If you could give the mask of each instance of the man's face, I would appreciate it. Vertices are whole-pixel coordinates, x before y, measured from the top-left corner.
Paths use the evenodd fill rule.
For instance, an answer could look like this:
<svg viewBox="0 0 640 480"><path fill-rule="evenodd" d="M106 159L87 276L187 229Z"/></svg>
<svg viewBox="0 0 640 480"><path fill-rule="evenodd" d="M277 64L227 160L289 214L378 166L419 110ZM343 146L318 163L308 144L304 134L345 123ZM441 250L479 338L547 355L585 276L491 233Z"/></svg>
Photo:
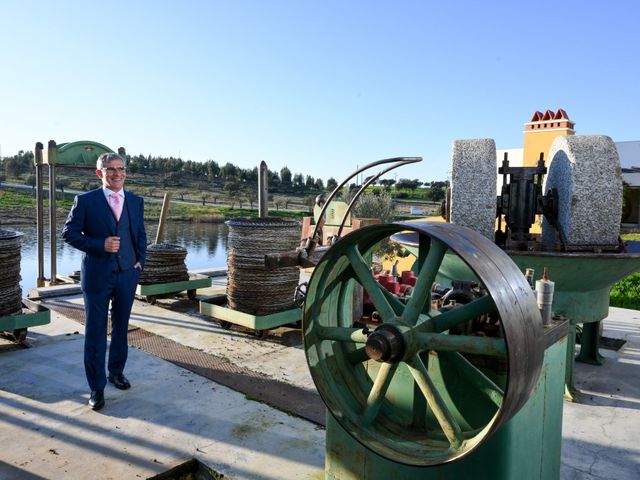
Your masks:
<svg viewBox="0 0 640 480"><path fill-rule="evenodd" d="M105 167L101 170L96 170L96 175L101 178L104 187L113 191L118 191L123 188L126 176L126 172L123 160L115 159L107 163Z"/></svg>

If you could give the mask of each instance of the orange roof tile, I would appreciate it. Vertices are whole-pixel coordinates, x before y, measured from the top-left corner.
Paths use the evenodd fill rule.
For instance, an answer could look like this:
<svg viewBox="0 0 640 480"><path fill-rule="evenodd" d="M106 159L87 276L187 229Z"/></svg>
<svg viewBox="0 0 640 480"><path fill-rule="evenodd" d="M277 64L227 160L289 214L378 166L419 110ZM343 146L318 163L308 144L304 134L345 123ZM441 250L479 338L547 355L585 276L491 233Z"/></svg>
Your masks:
<svg viewBox="0 0 640 480"><path fill-rule="evenodd" d="M530 121L531 122L533 122L540 121L542 117L542 113L538 111L536 111L533 115Z"/></svg>
<svg viewBox="0 0 640 480"><path fill-rule="evenodd" d="M559 108L553 118L556 119L566 119L568 120L569 118L567 114L563 109Z"/></svg>
<svg viewBox="0 0 640 480"><path fill-rule="evenodd" d="M544 121L548 121L554 118L554 112L548 109L547 109L544 115L541 120Z"/></svg>

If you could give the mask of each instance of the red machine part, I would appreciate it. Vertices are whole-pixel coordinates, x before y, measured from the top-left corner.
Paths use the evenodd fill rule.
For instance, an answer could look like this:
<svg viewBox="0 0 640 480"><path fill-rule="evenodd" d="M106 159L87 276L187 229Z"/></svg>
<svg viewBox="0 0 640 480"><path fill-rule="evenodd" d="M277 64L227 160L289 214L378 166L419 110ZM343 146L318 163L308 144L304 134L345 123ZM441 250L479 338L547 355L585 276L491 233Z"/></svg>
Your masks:
<svg viewBox="0 0 640 480"><path fill-rule="evenodd" d="M409 297L413 291L417 279L413 271L403 271L399 277L392 275L388 270L384 270L374 276L380 285L393 294L401 298ZM371 315L375 308L365 290L363 301L363 310L365 315Z"/></svg>

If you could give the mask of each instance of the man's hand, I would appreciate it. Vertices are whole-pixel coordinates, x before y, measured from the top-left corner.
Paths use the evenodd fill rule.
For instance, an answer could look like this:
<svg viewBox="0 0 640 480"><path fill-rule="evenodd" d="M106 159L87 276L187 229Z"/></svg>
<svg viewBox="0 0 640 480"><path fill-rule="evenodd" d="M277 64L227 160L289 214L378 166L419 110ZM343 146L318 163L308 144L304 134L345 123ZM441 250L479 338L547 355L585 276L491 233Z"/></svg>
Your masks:
<svg viewBox="0 0 640 480"><path fill-rule="evenodd" d="M118 252L120 245L120 238L117 236L113 236L111 237L107 237L105 240L104 248L106 253L114 253Z"/></svg>
<svg viewBox="0 0 640 480"><path fill-rule="evenodd" d="M134 269L138 269L138 270L142 271L142 267L140 262L136 262L133 267Z"/></svg>

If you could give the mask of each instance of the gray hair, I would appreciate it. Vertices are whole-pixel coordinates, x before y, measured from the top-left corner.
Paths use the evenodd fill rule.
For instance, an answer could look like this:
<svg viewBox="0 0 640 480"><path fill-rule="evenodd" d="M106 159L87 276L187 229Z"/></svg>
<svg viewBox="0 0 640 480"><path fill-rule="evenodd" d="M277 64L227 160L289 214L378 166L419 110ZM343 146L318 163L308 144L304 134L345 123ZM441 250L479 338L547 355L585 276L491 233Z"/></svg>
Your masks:
<svg viewBox="0 0 640 480"><path fill-rule="evenodd" d="M106 168L106 164L107 164L114 160L121 160L126 167L126 160L120 155L116 153L111 152L107 152L99 156L96 163L96 168L99 170Z"/></svg>

